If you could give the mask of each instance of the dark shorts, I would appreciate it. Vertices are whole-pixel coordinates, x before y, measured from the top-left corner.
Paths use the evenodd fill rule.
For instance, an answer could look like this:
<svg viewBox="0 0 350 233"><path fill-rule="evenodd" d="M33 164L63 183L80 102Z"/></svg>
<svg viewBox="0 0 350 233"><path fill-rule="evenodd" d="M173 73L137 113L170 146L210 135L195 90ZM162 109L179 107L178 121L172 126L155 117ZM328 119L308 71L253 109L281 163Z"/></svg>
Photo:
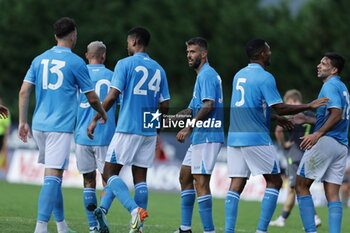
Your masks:
<svg viewBox="0 0 350 233"><path fill-rule="evenodd" d="M304 151L300 150L298 146L295 144L288 150L287 155L287 166L286 173L288 177L289 181L289 186L293 188L295 187L296 181L297 171L302 157L304 153Z"/></svg>
<svg viewBox="0 0 350 233"><path fill-rule="evenodd" d="M296 181L297 172L299 165L300 161L290 164L288 164L286 173L288 177L289 182L289 186L293 188L295 187Z"/></svg>

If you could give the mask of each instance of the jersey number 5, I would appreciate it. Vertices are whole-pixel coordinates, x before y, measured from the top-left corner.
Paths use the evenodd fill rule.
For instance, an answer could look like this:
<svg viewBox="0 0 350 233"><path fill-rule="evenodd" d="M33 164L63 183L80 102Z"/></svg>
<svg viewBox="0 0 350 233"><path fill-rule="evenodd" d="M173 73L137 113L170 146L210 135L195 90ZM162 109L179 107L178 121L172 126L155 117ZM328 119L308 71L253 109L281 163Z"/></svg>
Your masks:
<svg viewBox="0 0 350 233"><path fill-rule="evenodd" d="M133 94L138 95L147 95L147 90L141 89L141 88L146 81L148 77L149 73L146 67L142 66L137 66L135 69L136 72L143 72L143 76L142 77L136 85L133 90ZM159 69L157 69L154 75L151 79L148 84L148 90L151 90L155 92L155 95L156 97L156 93L160 91L161 74Z"/></svg>
<svg viewBox="0 0 350 233"><path fill-rule="evenodd" d="M242 83L246 83L246 78L238 78L236 86L236 90L239 90L241 93L241 99L234 104L239 107L240 106L244 105L245 101L244 100L245 91L242 85L240 84Z"/></svg>
<svg viewBox="0 0 350 233"><path fill-rule="evenodd" d="M42 83L42 88L44 89L48 89L55 90L62 86L64 76L61 70L60 69L64 67L66 63L64 61L56 60L55 59L51 61L51 64L55 65L49 69L48 68L50 59L43 59L41 62L42 66L43 64ZM49 70L51 71L49 72L56 74L57 76L57 82L54 84L49 83L48 76L49 76L48 71Z"/></svg>

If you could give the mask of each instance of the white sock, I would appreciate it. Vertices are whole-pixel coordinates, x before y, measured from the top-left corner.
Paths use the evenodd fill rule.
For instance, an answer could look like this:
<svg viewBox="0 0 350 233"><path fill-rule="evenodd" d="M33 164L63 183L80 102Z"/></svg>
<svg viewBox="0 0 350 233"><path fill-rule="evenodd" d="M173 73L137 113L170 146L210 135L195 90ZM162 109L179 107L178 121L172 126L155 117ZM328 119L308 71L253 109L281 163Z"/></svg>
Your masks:
<svg viewBox="0 0 350 233"><path fill-rule="evenodd" d="M131 213L132 216L136 215L138 212L138 208L136 208L132 210Z"/></svg>
<svg viewBox="0 0 350 233"><path fill-rule="evenodd" d="M185 226L181 225L180 228L181 230L186 231L190 230L192 228L189 226Z"/></svg>
<svg viewBox="0 0 350 233"><path fill-rule="evenodd" d="M65 220L64 220L60 222L56 222L57 229L58 233L62 233L70 231L69 230L68 226Z"/></svg>
<svg viewBox="0 0 350 233"><path fill-rule="evenodd" d="M36 223L35 232L33 233L45 233L49 232L47 230L48 223L46 222L41 221L37 221Z"/></svg>

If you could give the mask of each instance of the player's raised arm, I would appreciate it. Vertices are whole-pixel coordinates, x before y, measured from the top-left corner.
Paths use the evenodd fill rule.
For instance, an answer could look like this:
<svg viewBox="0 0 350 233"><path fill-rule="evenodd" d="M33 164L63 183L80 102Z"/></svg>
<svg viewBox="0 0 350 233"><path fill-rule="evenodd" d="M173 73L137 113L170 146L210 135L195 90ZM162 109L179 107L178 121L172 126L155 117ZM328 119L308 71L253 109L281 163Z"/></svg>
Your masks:
<svg viewBox="0 0 350 233"><path fill-rule="evenodd" d="M19 118L18 135L20 139L24 142L27 142L27 136L31 137L30 132L30 128L27 122L27 118L28 106L30 94L33 88L33 84L28 82L23 82L21 89L19 93Z"/></svg>

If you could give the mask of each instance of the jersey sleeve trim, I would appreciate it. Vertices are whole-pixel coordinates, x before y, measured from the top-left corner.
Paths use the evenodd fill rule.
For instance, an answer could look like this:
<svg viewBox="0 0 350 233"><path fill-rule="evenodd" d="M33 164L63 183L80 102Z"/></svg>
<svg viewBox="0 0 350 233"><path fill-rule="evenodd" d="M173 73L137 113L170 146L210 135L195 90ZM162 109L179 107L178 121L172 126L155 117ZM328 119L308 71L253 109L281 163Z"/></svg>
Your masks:
<svg viewBox="0 0 350 233"><path fill-rule="evenodd" d="M335 108L339 109L343 109L341 107L337 106L327 106L327 109Z"/></svg>
<svg viewBox="0 0 350 233"><path fill-rule="evenodd" d="M23 82L31 83L31 84L35 85L35 83L31 81L27 80L23 80Z"/></svg>
<svg viewBox="0 0 350 233"><path fill-rule="evenodd" d="M273 103L268 106L270 107L277 104L283 103L283 101L277 101Z"/></svg>
<svg viewBox="0 0 350 233"><path fill-rule="evenodd" d="M82 93L84 93L84 94L95 90L93 89L88 89L90 90L82 91L81 89Z"/></svg>
<svg viewBox="0 0 350 233"><path fill-rule="evenodd" d="M165 101L170 100L170 98L166 98L164 99L160 99L159 102L161 103Z"/></svg>
<svg viewBox="0 0 350 233"><path fill-rule="evenodd" d="M110 87L115 89L119 91L120 92L122 92L120 89L114 86L110 86Z"/></svg>
<svg viewBox="0 0 350 233"><path fill-rule="evenodd" d="M211 100L215 102L215 99L209 98L202 98L202 100L200 101L204 102L204 100Z"/></svg>

